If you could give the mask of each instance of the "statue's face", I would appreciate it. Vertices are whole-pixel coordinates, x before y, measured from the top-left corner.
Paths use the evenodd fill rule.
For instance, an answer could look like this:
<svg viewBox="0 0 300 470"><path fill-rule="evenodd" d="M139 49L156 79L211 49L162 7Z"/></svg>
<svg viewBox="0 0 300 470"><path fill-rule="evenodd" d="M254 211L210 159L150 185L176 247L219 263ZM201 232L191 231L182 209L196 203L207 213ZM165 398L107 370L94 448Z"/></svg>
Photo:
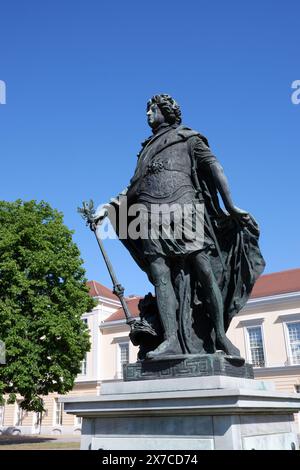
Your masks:
<svg viewBox="0 0 300 470"><path fill-rule="evenodd" d="M149 109L147 111L147 118L149 126L154 129L158 127L161 124L165 122L165 118L162 113L158 105L154 103L150 105Z"/></svg>

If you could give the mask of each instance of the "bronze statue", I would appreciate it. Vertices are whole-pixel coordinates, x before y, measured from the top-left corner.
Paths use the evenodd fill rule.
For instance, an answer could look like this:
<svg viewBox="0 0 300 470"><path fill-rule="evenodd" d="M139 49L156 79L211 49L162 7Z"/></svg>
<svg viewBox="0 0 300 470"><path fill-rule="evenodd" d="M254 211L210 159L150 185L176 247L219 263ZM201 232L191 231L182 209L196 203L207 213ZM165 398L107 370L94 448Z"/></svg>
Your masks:
<svg viewBox="0 0 300 470"><path fill-rule="evenodd" d="M231 320L245 304L258 277L262 273L265 264L258 245L259 231L258 225L250 214L234 205L222 167L211 151L206 137L188 127L181 124L181 111L175 100L169 94L154 95L147 104L148 123L153 133L142 145L135 172L126 190L102 208L95 217L95 224L99 224L113 210L118 216L125 199L129 211L136 203L143 207L143 237L136 238L129 235L121 240L138 264L147 274L155 289L155 298L149 295L140 303L141 318L150 324L157 334L151 341L151 334L146 344L141 340L140 359L157 359L180 355L213 353L219 350L230 356L239 356L239 351L225 335ZM170 236L165 236L166 230L160 207L171 208L168 215ZM118 217L110 217L118 236L120 231ZM154 231L152 213L157 213L157 206L159 214ZM226 210L221 209L218 198L219 192ZM200 220L199 229L195 234L195 227ZM139 342L133 331L132 339ZM128 227L132 217L128 216Z"/></svg>

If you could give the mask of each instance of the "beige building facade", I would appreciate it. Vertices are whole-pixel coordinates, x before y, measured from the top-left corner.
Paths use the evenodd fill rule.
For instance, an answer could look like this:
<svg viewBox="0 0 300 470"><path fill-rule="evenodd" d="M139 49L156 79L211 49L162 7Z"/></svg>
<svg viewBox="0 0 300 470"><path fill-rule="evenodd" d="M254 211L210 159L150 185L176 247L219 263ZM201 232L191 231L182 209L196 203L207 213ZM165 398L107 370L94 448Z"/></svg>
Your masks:
<svg viewBox="0 0 300 470"><path fill-rule="evenodd" d="M259 279L246 306L233 320L227 335L240 350L243 357L254 366L255 379L274 381L277 391L295 392L300 394L300 268L287 271L265 275ZM82 365L82 373L77 378L74 388L69 396L99 394L102 381L122 380L122 367L124 363L136 361L137 349L130 342L128 337L129 329L124 319L124 314L119 302L109 289L94 281L89 281L90 294L98 300L98 306L91 312L83 315L83 321L87 322L91 336L91 349ZM24 413L17 404L0 407L0 430L16 433L37 434L73 434L80 433L81 425L80 419L65 413L57 395L48 395L44 400L46 412L41 416L34 413ZM134 316L138 317L138 303L140 298L132 296L127 299L130 310ZM300 434L300 419L297 418Z"/></svg>

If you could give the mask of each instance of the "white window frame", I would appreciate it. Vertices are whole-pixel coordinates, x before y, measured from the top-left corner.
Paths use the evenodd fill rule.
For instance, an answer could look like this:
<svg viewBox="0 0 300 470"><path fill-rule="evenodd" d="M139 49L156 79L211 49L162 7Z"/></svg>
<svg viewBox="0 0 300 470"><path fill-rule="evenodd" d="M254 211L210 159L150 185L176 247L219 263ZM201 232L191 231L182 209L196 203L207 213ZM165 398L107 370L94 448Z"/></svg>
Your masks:
<svg viewBox="0 0 300 470"><path fill-rule="evenodd" d="M14 423L14 426L19 426L17 427L23 426L23 422L27 415L26 411L22 408L20 406L22 399L17 399L15 403Z"/></svg>
<svg viewBox="0 0 300 470"><path fill-rule="evenodd" d="M82 417L78 416L75 415L74 418L74 427L81 427L82 425Z"/></svg>
<svg viewBox="0 0 300 470"><path fill-rule="evenodd" d="M252 364L254 368L263 368L267 367L267 358L265 345L264 334L264 330L262 324L250 324L246 326L245 325L244 333L245 339L246 351L247 361L251 364ZM249 333L249 329L259 328L261 332L264 361L264 366L257 366L252 363L252 356L251 351Z"/></svg>
<svg viewBox="0 0 300 470"><path fill-rule="evenodd" d="M33 434L40 434L41 430L43 414L42 412L33 412L32 423L32 430Z"/></svg>
<svg viewBox="0 0 300 470"><path fill-rule="evenodd" d="M294 384L294 391L296 394L300 394L300 384ZM299 432L300 434L300 411L298 411L297 415L296 413L297 419Z"/></svg>
<svg viewBox="0 0 300 470"><path fill-rule="evenodd" d="M85 376L87 375L87 353L85 353L85 357L81 362L81 370L80 375Z"/></svg>
<svg viewBox="0 0 300 470"><path fill-rule="evenodd" d="M117 373L117 378L122 379L123 377L123 370L121 362L121 350L122 346L127 346L128 350L128 362L129 364L130 354L130 345L128 340L124 340L122 341L118 341L117 344L117 369L116 367Z"/></svg>
<svg viewBox="0 0 300 470"><path fill-rule="evenodd" d="M0 405L0 426L3 426L4 424L5 407L4 405Z"/></svg>
<svg viewBox="0 0 300 470"><path fill-rule="evenodd" d="M84 358L81 362L81 370L79 374L79 375L84 376L88 375L87 374L88 368L88 353L86 353ZM87 318L82 318L82 321L87 325L85 326L89 327L88 320Z"/></svg>
<svg viewBox="0 0 300 470"><path fill-rule="evenodd" d="M286 364L289 365L300 365L300 361L294 363L293 358L293 356L290 341L290 337L288 327L289 324L296 323L300 324L300 320L299 319L295 319L293 320L288 320L284 321L284 332L287 354L287 359Z"/></svg>
<svg viewBox="0 0 300 470"><path fill-rule="evenodd" d="M64 405L64 403L58 402L58 398L54 398L53 417L53 426L62 426L63 424ZM57 421L58 413L59 411L59 424Z"/></svg>

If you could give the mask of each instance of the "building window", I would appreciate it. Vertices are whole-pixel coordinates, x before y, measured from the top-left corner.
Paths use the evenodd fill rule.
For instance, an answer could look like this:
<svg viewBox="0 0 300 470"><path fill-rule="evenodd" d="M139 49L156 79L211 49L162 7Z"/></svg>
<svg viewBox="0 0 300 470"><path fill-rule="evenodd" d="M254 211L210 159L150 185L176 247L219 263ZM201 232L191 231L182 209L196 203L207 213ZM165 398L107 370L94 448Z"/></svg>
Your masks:
<svg viewBox="0 0 300 470"><path fill-rule="evenodd" d="M119 351L119 355L118 374L119 378L122 378L123 376L123 365L129 363L129 344L128 342L118 343Z"/></svg>
<svg viewBox="0 0 300 470"><path fill-rule="evenodd" d="M85 357L81 362L81 375L86 375L87 373L87 354L86 352Z"/></svg>
<svg viewBox="0 0 300 470"><path fill-rule="evenodd" d="M292 365L299 364L300 364L300 322L294 322L290 323L287 323L288 336L289 342L289 354L290 356L288 360L288 363Z"/></svg>
<svg viewBox="0 0 300 470"><path fill-rule="evenodd" d="M63 422L63 418L64 404L60 402L59 403L57 398L55 399L54 414L54 425L61 426Z"/></svg>
<svg viewBox="0 0 300 470"><path fill-rule="evenodd" d="M24 418L26 417L26 413L24 409L20 406L22 400L17 400L16 405L15 423L14 425L17 426L22 426Z"/></svg>
<svg viewBox="0 0 300 470"><path fill-rule="evenodd" d="M81 368L80 375L86 375L87 373L87 353L86 353L84 358L81 362ZM83 320L82 318L83 323L87 326L88 326L88 319L84 318Z"/></svg>
<svg viewBox="0 0 300 470"><path fill-rule="evenodd" d="M82 423L82 417L76 416L75 416L74 422L74 426L76 426L81 427Z"/></svg>
<svg viewBox="0 0 300 470"><path fill-rule="evenodd" d="M248 327L247 329L250 354L251 361L254 367L265 367L265 357L263 344L262 331L261 326L255 327Z"/></svg>
<svg viewBox="0 0 300 470"><path fill-rule="evenodd" d="M298 384L294 386L295 388L295 393L300 393L300 385Z"/></svg>
<svg viewBox="0 0 300 470"><path fill-rule="evenodd" d="M41 429L42 421L42 412L35 412L33 415L33 433L40 433Z"/></svg>
<svg viewBox="0 0 300 470"><path fill-rule="evenodd" d="M4 406L1 406L0 404L0 426L3 426L4 422Z"/></svg>

